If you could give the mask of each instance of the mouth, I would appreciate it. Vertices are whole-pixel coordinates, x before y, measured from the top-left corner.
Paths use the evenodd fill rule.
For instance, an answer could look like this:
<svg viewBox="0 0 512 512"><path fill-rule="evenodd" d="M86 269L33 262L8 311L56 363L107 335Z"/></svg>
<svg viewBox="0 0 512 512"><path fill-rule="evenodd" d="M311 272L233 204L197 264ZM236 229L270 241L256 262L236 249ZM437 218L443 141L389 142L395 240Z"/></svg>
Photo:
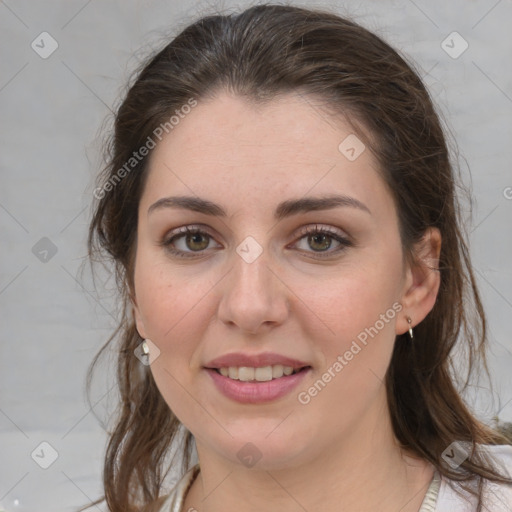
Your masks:
<svg viewBox="0 0 512 512"><path fill-rule="evenodd" d="M229 399L244 404L262 404L285 398L305 379L312 370L312 366L304 366L296 368L274 365L263 367L236 367L204 368L209 375L216 389L223 395Z"/></svg>

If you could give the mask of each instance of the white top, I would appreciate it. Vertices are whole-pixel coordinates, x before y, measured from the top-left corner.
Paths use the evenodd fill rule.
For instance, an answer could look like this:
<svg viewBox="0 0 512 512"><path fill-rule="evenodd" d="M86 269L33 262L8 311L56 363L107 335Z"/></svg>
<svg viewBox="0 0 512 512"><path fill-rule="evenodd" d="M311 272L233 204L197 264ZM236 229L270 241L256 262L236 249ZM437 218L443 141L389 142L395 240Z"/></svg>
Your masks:
<svg viewBox="0 0 512 512"><path fill-rule="evenodd" d="M457 482L453 482L461 491L463 495L468 497L469 502L459 495L449 484L447 479L436 471L420 508L419 512L476 512L476 498L461 489ZM484 487L483 502L485 512L512 512L512 485L500 484L486 482ZM199 472L199 464L196 464L185 474L172 490L162 505L159 512L188 512L183 509L184 500L189 489ZM509 477L512 477L512 445L483 445L479 448L487 451L502 463L507 472Z"/></svg>

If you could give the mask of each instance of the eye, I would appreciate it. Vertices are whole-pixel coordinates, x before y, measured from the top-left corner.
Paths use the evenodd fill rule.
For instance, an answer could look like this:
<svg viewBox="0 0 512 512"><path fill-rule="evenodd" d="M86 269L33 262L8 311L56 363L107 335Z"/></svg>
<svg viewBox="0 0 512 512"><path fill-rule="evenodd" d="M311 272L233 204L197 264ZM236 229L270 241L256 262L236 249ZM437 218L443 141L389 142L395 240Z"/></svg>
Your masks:
<svg viewBox="0 0 512 512"><path fill-rule="evenodd" d="M176 256L186 258L192 258L209 248L210 242L214 239L208 232L196 226L185 226L172 232L170 237L166 238L159 243L159 245L164 246L167 251Z"/></svg>
<svg viewBox="0 0 512 512"><path fill-rule="evenodd" d="M210 248L210 243L213 239L213 236L203 229L197 226L185 226L171 232L170 236L158 243L174 256L185 258L192 258L200 255ZM302 251L307 252L312 252L316 258L327 257L341 252L347 248L354 245L352 241L335 230L331 228L320 228L316 225L303 228L300 233L299 242L305 239L307 244L314 250L312 251L302 248L298 248ZM332 246L333 239L338 244L337 249L328 251Z"/></svg>
<svg viewBox="0 0 512 512"><path fill-rule="evenodd" d="M328 257L343 251L348 247L354 246L353 242L332 228L323 227L313 226L308 226L301 231L302 237L298 240L301 241L305 239L308 246L314 249L313 251L307 251L307 249L300 249L308 252L312 252L316 255L313 257ZM333 239L338 245L335 250L328 251L332 246Z"/></svg>

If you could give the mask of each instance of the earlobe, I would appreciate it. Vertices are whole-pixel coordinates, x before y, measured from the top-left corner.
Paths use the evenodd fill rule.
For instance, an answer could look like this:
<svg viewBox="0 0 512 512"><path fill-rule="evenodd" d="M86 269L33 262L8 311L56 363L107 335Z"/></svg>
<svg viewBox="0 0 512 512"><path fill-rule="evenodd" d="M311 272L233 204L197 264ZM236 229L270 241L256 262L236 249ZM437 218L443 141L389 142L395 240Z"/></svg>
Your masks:
<svg viewBox="0 0 512 512"><path fill-rule="evenodd" d="M432 227L427 229L422 239L414 248L414 263L408 268L401 302L403 307L404 317L397 320L396 327L397 334L402 334L420 323L434 307L440 286L439 260L441 248L441 235L439 229ZM409 316L411 323L406 320Z"/></svg>

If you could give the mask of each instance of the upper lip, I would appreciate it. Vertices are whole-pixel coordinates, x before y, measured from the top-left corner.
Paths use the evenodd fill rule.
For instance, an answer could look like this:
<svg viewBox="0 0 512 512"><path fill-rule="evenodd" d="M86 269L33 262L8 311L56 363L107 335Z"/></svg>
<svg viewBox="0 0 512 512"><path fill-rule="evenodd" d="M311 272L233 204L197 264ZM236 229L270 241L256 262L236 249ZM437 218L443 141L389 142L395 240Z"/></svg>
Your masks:
<svg viewBox="0 0 512 512"><path fill-rule="evenodd" d="M232 353L221 356L212 360L205 365L206 368L216 368L216 369L232 367L261 367L277 365L289 366L295 369L299 369L304 367L309 366L307 363L288 357L276 353L266 352L260 354Z"/></svg>

